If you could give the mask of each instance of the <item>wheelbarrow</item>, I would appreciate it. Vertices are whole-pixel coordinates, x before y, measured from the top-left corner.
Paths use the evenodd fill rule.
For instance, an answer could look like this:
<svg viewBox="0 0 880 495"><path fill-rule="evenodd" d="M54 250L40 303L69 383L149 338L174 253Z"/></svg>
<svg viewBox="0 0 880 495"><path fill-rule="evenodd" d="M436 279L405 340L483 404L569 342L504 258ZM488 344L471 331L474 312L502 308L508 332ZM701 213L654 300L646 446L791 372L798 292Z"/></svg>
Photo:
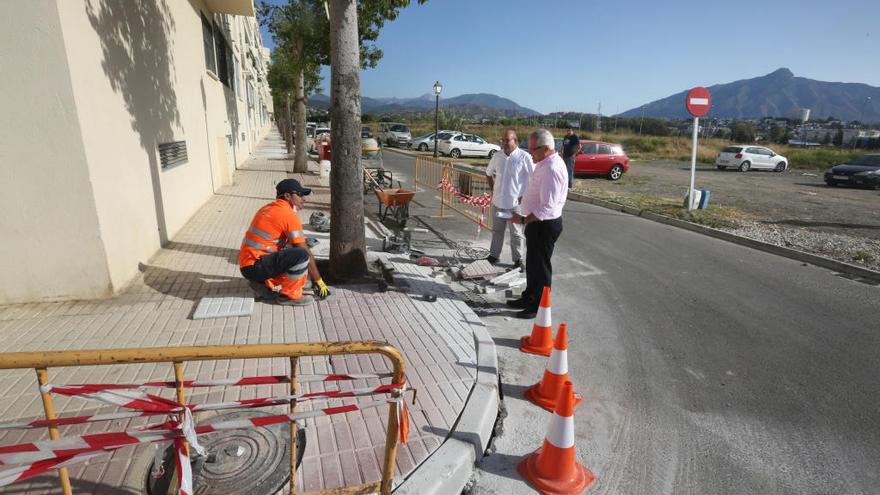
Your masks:
<svg viewBox="0 0 880 495"><path fill-rule="evenodd" d="M379 213L380 221L384 221L386 217L390 214L401 227L405 227L406 222L409 216L409 204L415 195L415 191L409 191L401 188L384 190L377 188L373 190L379 200Z"/></svg>

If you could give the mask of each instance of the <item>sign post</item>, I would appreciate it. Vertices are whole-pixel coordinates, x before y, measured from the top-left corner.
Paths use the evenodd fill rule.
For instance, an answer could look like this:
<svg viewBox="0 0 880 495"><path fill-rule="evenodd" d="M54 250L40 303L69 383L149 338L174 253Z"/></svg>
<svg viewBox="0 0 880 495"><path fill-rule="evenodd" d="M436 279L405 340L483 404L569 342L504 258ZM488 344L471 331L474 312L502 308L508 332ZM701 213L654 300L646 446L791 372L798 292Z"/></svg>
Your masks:
<svg viewBox="0 0 880 495"><path fill-rule="evenodd" d="M699 118L707 113L711 107L711 96L708 90L702 87L695 87L688 92L685 99L686 107L689 113L694 116L692 139L692 147L690 177L688 196L688 211L692 210L696 208L695 195L695 173L697 146L699 123Z"/></svg>

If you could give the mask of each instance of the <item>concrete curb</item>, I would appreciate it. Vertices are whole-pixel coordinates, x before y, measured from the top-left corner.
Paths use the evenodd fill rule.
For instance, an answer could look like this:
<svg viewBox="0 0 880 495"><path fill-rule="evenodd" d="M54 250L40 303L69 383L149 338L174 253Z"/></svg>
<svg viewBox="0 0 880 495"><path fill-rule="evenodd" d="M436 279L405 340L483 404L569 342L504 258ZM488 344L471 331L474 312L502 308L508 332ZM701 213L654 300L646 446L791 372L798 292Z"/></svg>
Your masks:
<svg viewBox="0 0 880 495"><path fill-rule="evenodd" d="M657 222L666 224L759 250L829 269L857 279L862 279L880 283L880 273L869 269L790 248L783 247L757 240L735 235L724 231L677 219L649 211L643 210L603 200L579 193L569 192L568 199L579 202L591 204L613 210L645 218Z"/></svg>
<svg viewBox="0 0 880 495"><path fill-rule="evenodd" d="M461 492L472 477L475 464L482 456L488 446L494 427L500 404L498 388L498 365L495 344L484 324L475 315L467 319L474 332L474 343L477 355L475 383L456 422L452 427L449 435L440 447L436 450L399 485L394 490L394 494L421 495L443 495ZM394 274L393 268L386 266L380 257L379 261L384 272Z"/></svg>

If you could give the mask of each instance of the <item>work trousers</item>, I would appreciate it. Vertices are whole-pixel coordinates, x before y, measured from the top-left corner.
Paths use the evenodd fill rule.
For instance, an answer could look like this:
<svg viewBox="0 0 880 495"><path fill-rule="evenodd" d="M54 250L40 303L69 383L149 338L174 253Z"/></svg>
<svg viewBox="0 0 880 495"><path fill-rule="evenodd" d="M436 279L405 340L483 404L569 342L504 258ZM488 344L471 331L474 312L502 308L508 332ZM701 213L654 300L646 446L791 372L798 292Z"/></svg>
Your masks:
<svg viewBox="0 0 880 495"><path fill-rule="evenodd" d="M267 254L259 258L254 265L243 267L240 270L243 276L248 280L259 283L263 283L270 289L274 291L280 285L278 292L292 299L298 299L302 297L302 289L306 283L309 263L309 254L304 248L291 246L274 253Z"/></svg>
<svg viewBox="0 0 880 495"><path fill-rule="evenodd" d="M574 165L576 158L575 156L564 156L562 157L566 167L568 176L568 189L572 189L573 185L574 175Z"/></svg>
<svg viewBox="0 0 880 495"><path fill-rule="evenodd" d="M514 263L522 259L525 242L522 224L512 222L508 219L499 218L496 213L500 212L509 212L515 215L519 215L519 208L503 209L492 205L491 209L492 221L492 237L490 249L490 255L495 258L499 258L502 250L505 234L505 228L509 229L510 236L511 256Z"/></svg>
<svg viewBox="0 0 880 495"><path fill-rule="evenodd" d="M528 308L537 308L544 286L550 287L552 282L552 268L551 259L556 241L563 230L562 217L550 220L537 221L527 224L525 228L526 248L526 263L527 285L522 298L527 301Z"/></svg>

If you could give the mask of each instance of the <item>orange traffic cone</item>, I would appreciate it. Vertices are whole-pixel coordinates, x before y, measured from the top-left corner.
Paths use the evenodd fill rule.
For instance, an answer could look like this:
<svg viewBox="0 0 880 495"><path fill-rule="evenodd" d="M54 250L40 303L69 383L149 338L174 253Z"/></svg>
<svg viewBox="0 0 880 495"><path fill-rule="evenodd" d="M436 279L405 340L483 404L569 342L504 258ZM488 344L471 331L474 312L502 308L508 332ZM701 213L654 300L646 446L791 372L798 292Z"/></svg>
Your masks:
<svg viewBox="0 0 880 495"><path fill-rule="evenodd" d="M558 404L550 421L549 428L542 447L525 457L517 466L518 473L537 490L544 494L579 494L595 480L594 473L575 460L573 409L575 405L572 382L565 382L558 400Z"/></svg>
<svg viewBox="0 0 880 495"><path fill-rule="evenodd" d="M563 386L568 380L567 349L567 326L563 322L559 327L551 354L548 361L542 380L528 389L524 395L527 400L550 412L555 410ZM583 400L575 393L574 400L575 406Z"/></svg>
<svg viewBox="0 0 880 495"><path fill-rule="evenodd" d="M552 344L552 332L551 309L550 287L543 287L542 295L531 335L522 337L521 342L521 351L527 353L546 356L551 354Z"/></svg>

